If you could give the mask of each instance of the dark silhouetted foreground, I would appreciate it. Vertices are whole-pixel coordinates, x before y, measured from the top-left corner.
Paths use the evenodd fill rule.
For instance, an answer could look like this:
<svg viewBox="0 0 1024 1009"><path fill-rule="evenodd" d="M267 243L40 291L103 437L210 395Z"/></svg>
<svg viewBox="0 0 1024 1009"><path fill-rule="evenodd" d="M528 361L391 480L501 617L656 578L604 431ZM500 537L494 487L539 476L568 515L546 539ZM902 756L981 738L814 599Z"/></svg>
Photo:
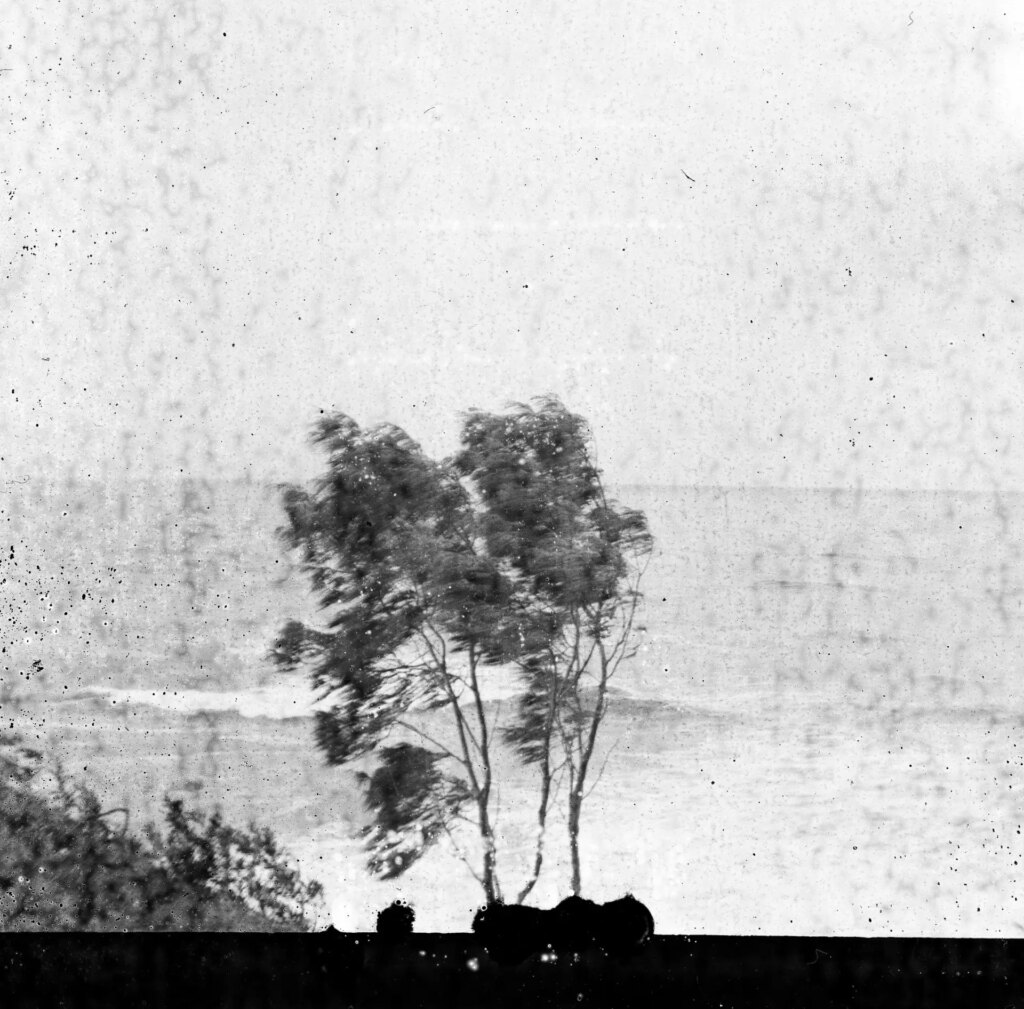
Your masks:
<svg viewBox="0 0 1024 1009"><path fill-rule="evenodd" d="M373 934L347 935L331 931L317 934L192 935L0 934L0 996L4 1009L57 1005L105 1008L118 1004L173 1009L189 1006L304 1007L442 1006L446 1009L531 1006L615 1007L660 1005L728 1007L782 1005L789 1009L864 1006L927 1007L957 1005L998 1006L1021 1005L1024 942L1006 941L786 937L656 936L632 957L614 957L598 949L567 955L533 955L517 965L497 964L474 935L417 934L398 944Z"/></svg>
<svg viewBox="0 0 1024 1009"><path fill-rule="evenodd" d="M412 907L401 900L397 900L378 913L376 923L377 934L382 937L392 939L398 939L412 935L415 921L415 913Z"/></svg>
<svg viewBox="0 0 1024 1009"><path fill-rule="evenodd" d="M632 954L640 950L654 935L654 921L647 907L630 894L618 900L601 904L576 896L569 896L553 909L547 910L517 905L493 904L479 910L473 922L473 930L493 958L500 963L512 964L520 962L533 954L550 950L559 953L577 953L596 948L619 956Z"/></svg>

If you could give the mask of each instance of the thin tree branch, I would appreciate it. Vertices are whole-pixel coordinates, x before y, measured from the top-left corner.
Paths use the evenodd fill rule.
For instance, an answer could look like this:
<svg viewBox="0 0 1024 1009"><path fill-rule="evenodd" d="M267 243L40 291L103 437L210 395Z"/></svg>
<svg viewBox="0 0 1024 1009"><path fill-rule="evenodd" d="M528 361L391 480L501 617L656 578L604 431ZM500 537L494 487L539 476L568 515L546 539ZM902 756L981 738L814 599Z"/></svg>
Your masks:
<svg viewBox="0 0 1024 1009"><path fill-rule="evenodd" d="M605 758L599 771L593 783L583 797L583 799L589 798L590 794L594 791L600 782L609 760L620 740L616 739Z"/></svg>
<svg viewBox="0 0 1024 1009"><path fill-rule="evenodd" d="M465 768L465 759L459 756L425 732L414 725L404 720L396 720L394 724L415 733L435 747L440 750L448 757L454 760Z"/></svg>
<svg viewBox="0 0 1024 1009"><path fill-rule="evenodd" d="M470 680L481 736L480 748L481 758L484 764L485 778L488 789L490 784L491 772L487 723L477 676L477 658L474 646L471 642L469 649Z"/></svg>
<svg viewBox="0 0 1024 1009"><path fill-rule="evenodd" d="M442 819L442 826L451 842L456 854L466 867L477 883L482 887L484 886L483 880L477 873L470 862L468 857L462 850L446 822Z"/></svg>
<svg viewBox="0 0 1024 1009"><path fill-rule="evenodd" d="M448 677L446 659L437 659L438 663L442 684L451 702L465 759L465 766L475 793L479 793L480 787L470 753L467 732L470 739L473 739L471 731L462 712L457 698L453 691ZM433 646L425 632L421 632L424 639L433 656L437 656Z"/></svg>

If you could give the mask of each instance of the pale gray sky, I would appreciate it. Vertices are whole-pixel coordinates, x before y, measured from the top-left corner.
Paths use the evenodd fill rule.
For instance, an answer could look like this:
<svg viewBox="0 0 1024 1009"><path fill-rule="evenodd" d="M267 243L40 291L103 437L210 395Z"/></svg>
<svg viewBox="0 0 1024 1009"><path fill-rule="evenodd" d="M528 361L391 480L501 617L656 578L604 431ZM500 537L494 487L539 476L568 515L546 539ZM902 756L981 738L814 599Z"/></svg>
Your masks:
<svg viewBox="0 0 1024 1009"><path fill-rule="evenodd" d="M454 447L458 410L553 392L591 419L609 480L627 482L1024 488L1020 343L1024 238L1024 13L1008 4L962 3L824 5L808 2L527 4L353 5L216 0L137 17L138 6L15 5L0 35L0 223L4 267L0 284L0 465L9 472L145 477L158 472L286 478L310 472L304 433L321 408L341 408L363 422L394 420L438 453Z"/></svg>

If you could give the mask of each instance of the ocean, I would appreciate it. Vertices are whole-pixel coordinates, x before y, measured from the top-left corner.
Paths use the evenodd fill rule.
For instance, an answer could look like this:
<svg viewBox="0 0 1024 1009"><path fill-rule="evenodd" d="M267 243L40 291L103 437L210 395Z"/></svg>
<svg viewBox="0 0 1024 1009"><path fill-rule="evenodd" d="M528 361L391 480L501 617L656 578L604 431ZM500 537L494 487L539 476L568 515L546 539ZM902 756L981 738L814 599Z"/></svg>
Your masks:
<svg viewBox="0 0 1024 1009"><path fill-rule="evenodd" d="M657 547L646 577L641 651L619 674L598 757L606 771L586 806L583 839L584 893L601 901L632 892L651 907L659 931L684 934L1019 935L1024 929L1018 891L1021 859L1022 704L1024 496L935 492L621 487L614 496L647 512ZM442 845L394 883L368 879L356 837L364 817L351 770L325 768L312 745L312 696L302 677L278 675L267 660L267 647L284 618L314 616L307 590L273 535L281 516L275 488L242 482L59 484L39 480L0 486L0 606L5 650L0 665L0 715L101 791L132 809L136 824L157 816L165 792L272 826L310 875L322 879L339 929L371 929L377 911L399 895L413 903L421 931L466 930L482 893L455 853ZM532 799L530 774L505 762L499 818L508 891L517 888L528 858ZM567 892L565 838L553 824L546 872L531 900L551 904ZM509 703L510 682L496 675L489 706Z"/></svg>

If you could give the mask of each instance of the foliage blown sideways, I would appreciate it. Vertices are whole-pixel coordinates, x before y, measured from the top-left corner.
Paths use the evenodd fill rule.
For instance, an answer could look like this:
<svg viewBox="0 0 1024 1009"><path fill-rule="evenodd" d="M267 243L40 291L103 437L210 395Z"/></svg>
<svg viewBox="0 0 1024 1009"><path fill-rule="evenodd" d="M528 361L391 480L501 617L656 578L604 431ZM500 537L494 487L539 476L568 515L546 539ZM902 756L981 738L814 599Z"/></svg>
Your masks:
<svg viewBox="0 0 1024 1009"><path fill-rule="evenodd" d="M284 669L306 668L326 708L317 715L316 744L332 766L375 761L373 773L358 771L371 821L365 832L369 872L385 878L400 875L447 835L491 902L503 901L495 830L497 749L503 746L536 772L536 843L513 899L525 901L543 869L545 828L563 783L573 894L582 889L579 840L585 799L601 775L592 767L598 733L609 703L608 685L622 663L636 654L641 581L653 545L644 515L608 499L592 454L592 437L585 420L550 396L494 414L473 409L463 416L460 450L450 458L435 462L402 429L386 424L365 430L344 414L324 416L314 428L313 441L327 456L326 471L308 487L285 486L283 541L295 552L325 617L318 627L289 620L276 638L272 655ZM498 667L513 668L521 684L519 696L500 721L484 702L486 675ZM472 852L461 846L468 825Z"/></svg>

